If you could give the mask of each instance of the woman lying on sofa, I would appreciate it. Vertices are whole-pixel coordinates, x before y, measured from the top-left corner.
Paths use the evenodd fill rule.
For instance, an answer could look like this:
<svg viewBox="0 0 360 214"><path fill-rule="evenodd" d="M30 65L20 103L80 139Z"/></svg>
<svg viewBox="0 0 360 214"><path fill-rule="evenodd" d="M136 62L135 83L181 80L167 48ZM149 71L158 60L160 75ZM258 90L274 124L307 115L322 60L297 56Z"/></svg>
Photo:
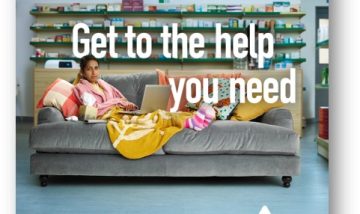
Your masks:
<svg viewBox="0 0 360 214"><path fill-rule="evenodd" d="M85 94L93 96L95 99L95 104L93 105L98 111L98 117L100 117L115 107L119 107L126 110L135 110L139 108L133 103L127 100L125 96L117 89L113 86L101 79L100 80L101 73L99 67L99 62L93 55L87 55L81 58L80 65L80 70L75 88L74 93L77 98L81 104L85 104L84 96ZM215 111L212 107L208 105L204 105L191 117L185 120L184 125L185 128L191 128L197 131L201 130L209 125L215 117Z"/></svg>
<svg viewBox="0 0 360 214"><path fill-rule="evenodd" d="M75 81L75 87L74 92L75 96L83 106L86 104L86 97L91 97L96 102L92 105L98 110L98 118L107 119L107 130L110 139L115 149L125 157L131 159L137 159L148 156L159 150L173 135L185 128L190 128L199 131L208 126L215 118L215 111L210 105L202 105L197 112L192 113L186 112L170 112L159 110L140 116L131 116L122 113L122 109L129 110L134 110L138 107L133 103L128 101L124 95L117 89L100 78L100 73L98 60L93 55L87 55L82 58L80 62L80 70L77 81Z"/></svg>

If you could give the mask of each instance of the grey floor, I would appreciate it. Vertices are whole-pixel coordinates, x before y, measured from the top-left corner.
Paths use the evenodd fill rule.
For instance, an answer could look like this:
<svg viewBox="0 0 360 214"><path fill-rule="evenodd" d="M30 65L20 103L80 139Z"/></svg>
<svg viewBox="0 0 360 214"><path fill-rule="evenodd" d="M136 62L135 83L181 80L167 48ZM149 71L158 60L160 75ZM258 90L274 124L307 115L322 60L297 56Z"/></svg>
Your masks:
<svg viewBox="0 0 360 214"><path fill-rule="evenodd" d="M152 178L145 179L135 178L93 177L50 177L49 186L45 188L39 186L38 177L29 174L29 162L31 151L28 147L28 135L32 124L26 123L17 123L17 131L16 170L17 174L16 187L16 213L146 213L233 213L258 214L262 206L266 205L273 214L323 214L328 213L328 162L317 154L314 139L316 135L316 125L306 127L304 136L301 141L302 165L301 175L293 178L292 186L288 189L281 187L280 177L238 178L206 178L198 179L184 178L180 179Z"/></svg>

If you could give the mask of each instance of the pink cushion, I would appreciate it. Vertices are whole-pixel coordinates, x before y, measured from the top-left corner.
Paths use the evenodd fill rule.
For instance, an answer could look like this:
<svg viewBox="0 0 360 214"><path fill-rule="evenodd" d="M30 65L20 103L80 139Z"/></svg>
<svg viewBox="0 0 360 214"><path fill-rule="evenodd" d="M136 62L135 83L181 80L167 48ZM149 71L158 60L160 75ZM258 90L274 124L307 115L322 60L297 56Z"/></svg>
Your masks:
<svg viewBox="0 0 360 214"><path fill-rule="evenodd" d="M62 79L58 78L54 82L50 84L43 95L39 101L37 105L37 108L41 108L45 106L54 107L58 109L63 113L64 117L74 116L78 116L79 108L80 103L74 95L73 90L74 86L68 82Z"/></svg>

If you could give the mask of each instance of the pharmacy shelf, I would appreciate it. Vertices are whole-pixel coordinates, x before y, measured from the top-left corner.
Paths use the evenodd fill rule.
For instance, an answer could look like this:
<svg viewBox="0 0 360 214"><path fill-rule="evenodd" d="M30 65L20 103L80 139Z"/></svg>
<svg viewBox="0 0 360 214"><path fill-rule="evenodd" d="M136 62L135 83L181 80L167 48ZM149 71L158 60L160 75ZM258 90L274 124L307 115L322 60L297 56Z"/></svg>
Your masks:
<svg viewBox="0 0 360 214"><path fill-rule="evenodd" d="M50 46L54 45L59 46L72 46L72 42L30 42L30 45L35 46Z"/></svg>
<svg viewBox="0 0 360 214"><path fill-rule="evenodd" d="M59 27L49 26L44 26L40 27L36 26L37 27L31 26L30 29L34 31L70 31L74 28L71 26L63 26ZM142 30L143 31L162 31L163 29L163 27L133 27L133 30L136 31ZM102 27L104 26L99 27L89 26L90 31L91 30L100 31L109 31L109 27ZM115 30L120 31L126 31L127 29L127 27L115 27ZM168 28L171 29L171 27Z"/></svg>
<svg viewBox="0 0 360 214"><path fill-rule="evenodd" d="M30 14L37 17L38 16L57 16L61 15L65 16L72 15L77 15L81 16L92 15L90 16L97 15L101 16L105 15L105 13L100 11L72 11L60 12L56 11L44 12L34 11L30 11Z"/></svg>
<svg viewBox="0 0 360 214"><path fill-rule="evenodd" d="M72 42L30 42L30 45L37 47L40 46L53 46L51 45L58 46L72 46ZM288 48L300 48L305 46L307 44L305 43L297 43L287 44L279 43L275 43L274 46L275 49ZM152 46L155 47L162 47L164 43L160 43L156 42L157 43L152 43ZM216 43L205 43L205 47L215 47L216 45ZM127 42L115 42L116 45L119 45L123 46L127 44ZM179 48L183 47L181 46L183 45L179 44ZM172 46L171 42L170 44L169 42L169 46ZM222 43L222 47L223 46L226 44Z"/></svg>
<svg viewBox="0 0 360 214"><path fill-rule="evenodd" d="M104 58L106 59L102 59L106 62L113 62L130 63L181 63L181 59L173 59L161 58L163 59L157 58L140 59L138 58Z"/></svg>
<svg viewBox="0 0 360 214"><path fill-rule="evenodd" d="M53 26L41 26L43 27L36 26L38 27L31 26L30 29L34 31L70 31L74 28L70 26L67 26L55 27ZM215 32L216 28L214 27L180 27L178 32L189 31L211 31ZM135 31L158 31L162 32L163 31L163 27L133 27L134 32ZM246 30L247 29L243 28L221 27L221 31L224 32L245 32ZM109 31L109 27L97 27L89 26L90 31L91 30L100 31ZM115 27L115 30L120 31L126 31L128 27ZM261 32L267 32L271 29L267 28L259 28L260 33ZM169 27L169 31L173 28Z"/></svg>
<svg viewBox="0 0 360 214"><path fill-rule="evenodd" d="M316 89L327 90L329 89L329 85L328 84L326 85L320 84L316 84L316 88L315 86Z"/></svg>
<svg viewBox="0 0 360 214"><path fill-rule="evenodd" d="M51 45L60 46L72 46L72 42L30 42L30 45L37 47L38 46L53 46ZM162 47L163 45L163 43L159 43L157 41L156 43L152 43L152 46L155 47ZM115 45L126 46L127 44L127 42L115 42ZM215 46L215 43L205 43L205 48L208 44L209 46L210 47ZM181 44L179 44L179 48L181 48ZM169 43L169 47L170 46L173 44ZM81 45L81 43L78 44ZM144 45L146 44L144 43L143 43ZM135 41L134 42L135 44Z"/></svg>
<svg viewBox="0 0 360 214"><path fill-rule="evenodd" d="M173 11L78 11L50 12L45 12L31 11L30 14L37 17L40 16L91 16L95 15L107 17L105 16L125 16L123 17L131 16L129 17L136 16L160 16L177 17L181 17L182 13L181 12Z"/></svg>
<svg viewBox="0 0 360 214"><path fill-rule="evenodd" d="M276 43L274 44L274 48L301 48L307 45L305 44L307 43L303 43L303 42L301 43Z"/></svg>
<svg viewBox="0 0 360 214"><path fill-rule="evenodd" d="M280 12L280 17L292 17L301 18L306 15L305 14L304 12L282 12L281 14Z"/></svg>
<svg viewBox="0 0 360 214"><path fill-rule="evenodd" d="M243 15L245 17L295 17L300 18L306 15L302 12L287 12L289 13L283 12L285 13L281 12L244 12Z"/></svg>
<svg viewBox="0 0 360 214"><path fill-rule="evenodd" d="M275 58L272 60L274 63L286 61L288 62L297 63L301 63L306 62L306 59L304 58L293 59L289 58Z"/></svg>
<svg viewBox="0 0 360 214"><path fill-rule="evenodd" d="M118 16L129 17L148 16L158 16L171 17L180 18L181 16L181 12L173 11L107 11L109 12L104 12L104 15L109 16Z"/></svg>
<svg viewBox="0 0 360 214"><path fill-rule="evenodd" d="M226 63L233 62L233 59L222 58L220 59L213 58L193 59L177 59L157 58L142 59L136 58L103 58L98 60L101 62L112 62L133 63ZM71 57L62 58L46 57L30 57L30 61L31 60L35 62L43 62L47 60L54 60L52 59L59 60L72 60L79 61L79 58Z"/></svg>
<svg viewBox="0 0 360 214"><path fill-rule="evenodd" d="M182 62L187 63L229 63L229 62L233 63L233 59L231 57L230 59L226 58L210 58L194 59L188 58L186 59L182 59Z"/></svg>
<svg viewBox="0 0 360 214"><path fill-rule="evenodd" d="M30 11L30 14L40 19L63 19L67 16L71 19L99 18L108 19L112 17L116 17L145 18L165 18L172 17L184 20L185 18L198 17L210 18L216 20L217 17L240 18L238 19L247 18L257 18L262 19L268 17L269 19L286 18L302 18L306 13L298 12L285 13L275 12L226 12L222 11L206 12L191 12L169 11L84 11L42 12L34 11ZM121 59L105 59L99 60L105 62L132 62L136 64L138 62L167 62L171 63L175 62L182 63L233 63L233 59L216 59L212 58L202 59L134 59L119 58ZM67 33L71 33L73 26L64 26L56 27L49 25L48 26L30 27L35 33L48 33L50 32L56 34ZM30 42L30 45L37 47L51 47L55 48L59 47L68 48L72 46L72 42ZM216 28L214 27L179 27L178 32L209 32L215 32ZM298 49L304 47L306 43L282 44L274 43L274 49ZM158 27L133 27L135 32L162 32L163 28L162 26ZM292 33L296 34L302 32L306 29L300 28L275 28L276 33ZM221 32L226 32L235 33L239 32L246 33L246 28L241 27L237 28L223 27ZM99 26L95 27L91 26L89 28L91 33L100 32L108 32L110 27ZM301 63L307 60L303 58L297 59L290 59L276 58L271 61L273 62L290 61L296 63ZM41 58L31 57L30 59L36 62L42 62L51 58ZM127 30L127 27L115 27L117 32L123 32ZM204 44L206 48L211 48L217 46L213 43L209 42ZM116 42L117 47L122 48L126 46L126 42ZM152 45L157 48L161 48L164 44L155 42ZM269 32L270 28L259 28L260 32ZM70 59L79 60L76 58L70 58L72 57L63 59ZM170 26L168 30L172 30ZM178 48L182 48L180 44Z"/></svg>
<svg viewBox="0 0 360 214"><path fill-rule="evenodd" d="M97 59L101 62L107 63L108 62L113 62L132 63L180 63L181 61L181 59L156 59L148 58L150 59L128 58L100 58L102 59ZM31 60L35 62L43 62L47 60L73 60L78 61L81 59L74 57L64 57L66 58L61 57L55 58L57 57L30 57L30 61Z"/></svg>
<svg viewBox="0 0 360 214"><path fill-rule="evenodd" d="M51 26L47 26L37 27L31 26L30 29L34 31L64 31L64 30L68 31L72 30L73 27L69 26L55 27ZM180 26L179 31L215 31L216 27L181 27ZM133 27L134 32L135 31L162 31L164 27ZM223 31L234 32L245 32L246 28L236 28L224 27L220 29ZM90 31L91 30L104 31L109 31L109 27L97 27L89 26ZM128 27L115 27L115 30L120 31L126 31ZM269 30L269 28L260 28L259 31L264 32L270 31ZM169 30L171 30L171 27L169 27Z"/></svg>
<svg viewBox="0 0 360 214"><path fill-rule="evenodd" d="M305 28L275 28L275 32L278 33L300 33L305 31Z"/></svg>
<svg viewBox="0 0 360 214"><path fill-rule="evenodd" d="M323 40L325 41L318 42L316 45L316 47L321 48L328 48L329 44L329 40Z"/></svg>
<svg viewBox="0 0 360 214"><path fill-rule="evenodd" d="M34 31L70 31L74 28L71 26L63 26L59 27L51 26L31 26L30 29ZM105 28L103 27L96 27L90 26L89 29L92 30L105 30Z"/></svg>
<svg viewBox="0 0 360 214"><path fill-rule="evenodd" d="M55 11L51 12L46 12L30 11L30 14L37 17L40 16L91 16L95 15L100 16L158 16L183 17L194 17L201 16L206 17L206 16L229 17L239 17L237 18L248 17L294 17L301 18L306 14L302 12L290 12L286 13L278 12L229 12L223 11L215 12L191 12L169 11L67 11L59 12Z"/></svg>
<svg viewBox="0 0 360 214"><path fill-rule="evenodd" d="M43 62L47 60L72 60L79 61L79 58L71 57L30 57L30 61L31 60L35 62ZM101 59L97 59L101 62L104 60Z"/></svg>
<svg viewBox="0 0 360 214"><path fill-rule="evenodd" d="M179 30L182 31L211 31L215 32L216 28L214 27L183 27ZM228 27L222 27L221 29L222 33L223 31L230 32L246 32L246 28L242 28L236 27L238 28ZM262 32L268 32L271 30L268 28L259 28L259 31Z"/></svg>
<svg viewBox="0 0 360 214"><path fill-rule="evenodd" d="M193 59L189 58L185 59L170 59L154 58L144 59L134 58L136 59L130 58L102 58L104 59L99 59L100 62L114 62L135 63L142 63L140 62L149 63L202 63L233 63L233 59L231 58L209 58ZM30 57L30 61L31 60L35 62L43 62L47 60L55 59L60 60L72 60L79 61L79 59L74 57L59 58L47 57ZM274 59L273 62L280 62L286 60L286 61L290 61L294 63L301 63L306 61L305 59L301 58L299 59Z"/></svg>
<svg viewBox="0 0 360 214"><path fill-rule="evenodd" d="M34 31L71 31L73 27L69 26L53 27L55 26L47 26L37 27L31 26L30 29ZM178 32L187 31L213 31L215 32L216 27L180 27ZM134 32L135 31L163 31L163 27L133 27ZM245 32L246 28L237 28L224 27L220 29L223 31L230 32ZM100 31L109 31L109 27L97 27L89 26L90 31L91 30ZM120 31L126 31L128 27L115 27L115 30ZM270 28L260 28L259 31L262 32L268 32ZM169 27L169 30L171 30L171 27Z"/></svg>
<svg viewBox="0 0 360 214"><path fill-rule="evenodd" d="M306 13L298 12L291 12L287 13L275 12L228 12L222 11L224 12L183 12L180 14L184 17L189 16L187 17L202 16L214 16L233 17L245 18L250 17L248 18L255 17L295 17L299 18L303 17Z"/></svg>
<svg viewBox="0 0 360 214"><path fill-rule="evenodd" d="M179 30L186 31L214 31L215 33L215 27L183 27ZM233 28L227 27L223 27L222 26L221 31L238 32L245 32L245 28Z"/></svg>

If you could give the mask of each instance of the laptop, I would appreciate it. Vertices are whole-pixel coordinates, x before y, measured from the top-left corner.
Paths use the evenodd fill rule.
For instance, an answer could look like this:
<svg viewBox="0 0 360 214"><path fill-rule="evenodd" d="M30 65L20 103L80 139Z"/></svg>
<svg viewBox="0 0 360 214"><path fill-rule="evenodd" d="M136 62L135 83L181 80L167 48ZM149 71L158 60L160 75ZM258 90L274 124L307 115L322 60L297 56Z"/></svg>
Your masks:
<svg viewBox="0 0 360 214"><path fill-rule="evenodd" d="M131 111L121 111L121 113L129 114L138 115L149 113L155 111L159 109L164 110L166 110L171 91L171 90L170 86L162 85L146 85L145 88L143 97L140 109L139 110Z"/></svg>

